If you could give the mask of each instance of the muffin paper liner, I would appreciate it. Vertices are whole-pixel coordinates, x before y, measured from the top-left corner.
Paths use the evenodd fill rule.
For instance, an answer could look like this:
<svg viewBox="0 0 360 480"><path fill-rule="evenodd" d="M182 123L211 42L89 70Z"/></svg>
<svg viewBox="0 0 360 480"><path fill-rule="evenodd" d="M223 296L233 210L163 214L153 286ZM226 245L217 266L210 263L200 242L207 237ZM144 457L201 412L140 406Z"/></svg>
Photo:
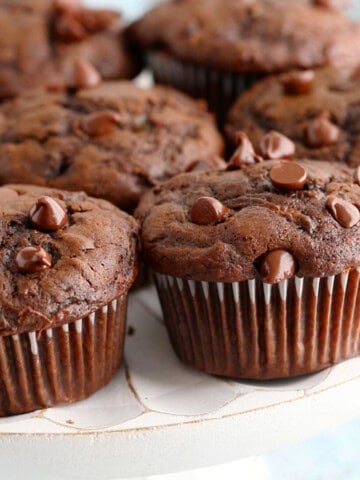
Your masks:
<svg viewBox="0 0 360 480"><path fill-rule="evenodd" d="M74 402L85 398L108 383L120 366L122 357L126 322L127 296L122 296L82 319L54 328L50 328L39 332L35 331L0 337L0 416L14 415L60 404Z"/></svg>
<svg viewBox="0 0 360 480"><path fill-rule="evenodd" d="M179 61L164 53L150 51L147 55L147 62L154 74L156 83L160 83L170 85L196 98L201 98L206 100L211 110L215 112L221 126L225 121L227 112L241 93L249 88L263 78L265 74L257 74L233 72L226 72L219 70L208 68L187 62Z"/></svg>
<svg viewBox="0 0 360 480"><path fill-rule="evenodd" d="M264 283L258 278L236 283L216 283L200 282L156 274L155 279L165 320L173 346L181 360L191 366L208 373L236 378L267 379L290 377L316 372L346 359L359 355L360 351L360 269L353 269L334 276L319 278L295 278L272 285Z"/></svg>

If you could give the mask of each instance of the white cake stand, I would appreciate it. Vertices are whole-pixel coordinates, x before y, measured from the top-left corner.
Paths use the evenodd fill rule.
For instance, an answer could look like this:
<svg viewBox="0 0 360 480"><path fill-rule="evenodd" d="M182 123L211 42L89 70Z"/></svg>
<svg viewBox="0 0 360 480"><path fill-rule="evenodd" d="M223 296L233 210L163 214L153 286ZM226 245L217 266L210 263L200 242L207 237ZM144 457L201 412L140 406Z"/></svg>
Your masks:
<svg viewBox="0 0 360 480"><path fill-rule="evenodd" d="M130 303L129 324L132 328L127 338L124 368L108 387L91 398L76 405L51 409L27 415L0 420L0 449L1 477L9 480L23 478L40 480L65 479L104 480L183 471L233 461L244 457L263 454L273 449L299 441L346 422L360 415L360 402L353 400L360 398L360 359L355 359L319 374L293 381L258 383L226 381L196 372L181 365L170 348L154 290L150 288L132 296Z"/></svg>

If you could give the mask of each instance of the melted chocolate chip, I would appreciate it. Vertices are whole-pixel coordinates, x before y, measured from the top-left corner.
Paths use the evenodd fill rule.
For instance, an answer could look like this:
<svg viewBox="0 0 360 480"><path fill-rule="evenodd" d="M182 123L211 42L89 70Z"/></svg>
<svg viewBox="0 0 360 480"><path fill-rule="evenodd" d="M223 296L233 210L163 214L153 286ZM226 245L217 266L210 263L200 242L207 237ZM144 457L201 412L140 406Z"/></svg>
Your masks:
<svg viewBox="0 0 360 480"><path fill-rule="evenodd" d="M352 80L356 81L360 80L360 65L356 67L353 71L351 77Z"/></svg>
<svg viewBox="0 0 360 480"><path fill-rule="evenodd" d="M317 148L326 146L334 144L338 141L341 135L341 131L336 125L331 122L329 112L324 112L314 119L309 122L305 130L305 140L308 146L313 148Z"/></svg>
<svg viewBox="0 0 360 480"><path fill-rule="evenodd" d="M260 162L262 161L262 158L256 154L252 144L248 137L246 133L242 132L237 132L235 136L235 142L238 146L234 153L230 159L228 166L229 169L233 169L240 168L244 166Z"/></svg>
<svg viewBox="0 0 360 480"><path fill-rule="evenodd" d="M307 177L307 173L304 167L295 162L284 161L277 165L271 168L269 175L272 183L278 189L287 191L292 190L301 190L306 183Z"/></svg>
<svg viewBox="0 0 360 480"><path fill-rule="evenodd" d="M84 88L93 88L97 86L101 83L101 77L99 73L93 66L90 62L80 59L75 62L74 67L74 79L75 87L79 89Z"/></svg>
<svg viewBox="0 0 360 480"><path fill-rule="evenodd" d="M345 8L349 3L349 1L347 0L313 0L314 5L327 8L330 9L337 10Z"/></svg>
<svg viewBox="0 0 360 480"><path fill-rule="evenodd" d="M286 94L291 95L302 95L311 93L314 83L315 75L314 71L310 70L303 71L293 71L285 74L281 76L280 80L284 88Z"/></svg>
<svg viewBox="0 0 360 480"><path fill-rule="evenodd" d="M16 265L20 272L25 273L35 273L43 271L52 267L52 260L50 255L42 247L38 246L34 247L30 246L21 249L18 253L15 260Z"/></svg>
<svg viewBox="0 0 360 480"><path fill-rule="evenodd" d="M326 205L331 214L340 225L345 228L350 228L354 226L359 222L360 218L360 213L357 207L351 203L343 199L337 197L333 195L330 195L327 200Z"/></svg>
<svg viewBox="0 0 360 480"><path fill-rule="evenodd" d="M201 197L196 200L191 209L191 221L199 225L209 225L218 223L222 221L226 216L229 210L221 202L214 198L210 197Z"/></svg>
<svg viewBox="0 0 360 480"><path fill-rule="evenodd" d="M266 159L288 159L293 157L295 153L295 144L289 138L282 134L275 131L271 131L265 135L264 135L260 142L259 146L261 155Z"/></svg>
<svg viewBox="0 0 360 480"><path fill-rule="evenodd" d="M81 123L82 128L88 135L93 137L112 134L115 131L116 127L120 122L120 116L114 112L110 111L102 111L87 116Z"/></svg>
<svg viewBox="0 0 360 480"><path fill-rule="evenodd" d="M64 42L79 42L85 39L87 35L86 31L79 21L70 14L62 14L58 19L56 23L56 33L59 39Z"/></svg>
<svg viewBox="0 0 360 480"><path fill-rule="evenodd" d="M296 263L294 257L287 251L279 249L272 251L268 253L262 258L261 263L260 273L263 281L265 283L273 284L291 278L295 275L296 267Z"/></svg>
<svg viewBox="0 0 360 480"><path fill-rule="evenodd" d="M44 196L39 198L34 206L30 210L29 214L29 218L31 222L34 226L40 230L49 231L56 231L62 228L66 225L68 221L68 217L64 209L53 198L46 196Z"/></svg>
<svg viewBox="0 0 360 480"><path fill-rule="evenodd" d="M12 202L16 200L18 197L18 196L17 192L13 190L6 187L1 187L0 190L0 206L3 205L8 205Z"/></svg>

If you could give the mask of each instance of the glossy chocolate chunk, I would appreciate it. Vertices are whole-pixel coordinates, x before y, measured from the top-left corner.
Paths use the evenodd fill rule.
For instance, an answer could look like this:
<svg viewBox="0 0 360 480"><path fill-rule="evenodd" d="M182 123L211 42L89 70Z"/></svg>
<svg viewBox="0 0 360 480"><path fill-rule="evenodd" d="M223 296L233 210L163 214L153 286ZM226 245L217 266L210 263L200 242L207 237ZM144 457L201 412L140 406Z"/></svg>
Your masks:
<svg viewBox="0 0 360 480"><path fill-rule="evenodd" d="M56 23L56 33L59 39L64 42L79 42L85 39L87 35L86 31L82 24L75 18L71 15L65 14L60 17Z"/></svg>
<svg viewBox="0 0 360 480"><path fill-rule="evenodd" d="M360 64L358 67L353 70L351 77L352 80L356 81L360 80Z"/></svg>
<svg viewBox="0 0 360 480"><path fill-rule="evenodd" d="M313 70L305 70L303 71L292 71L281 76L280 79L283 86L286 94L291 95L302 95L309 94L312 90L314 84L315 74Z"/></svg>
<svg viewBox="0 0 360 480"><path fill-rule="evenodd" d="M278 189L287 191L292 190L299 190L303 188L306 182L307 178L307 172L303 166L295 162L284 161L271 168L269 175L272 183Z"/></svg>
<svg viewBox="0 0 360 480"><path fill-rule="evenodd" d="M51 257L48 252L39 246L30 246L21 249L18 253L15 260L16 265L20 272L25 273L35 273L43 271L49 269L52 265L52 261Z"/></svg>
<svg viewBox="0 0 360 480"><path fill-rule="evenodd" d="M314 5L324 7L329 9L336 10L342 9L349 5L349 0L313 0Z"/></svg>
<svg viewBox="0 0 360 480"><path fill-rule="evenodd" d="M101 75L91 63L86 60L80 59L75 62L74 67L74 81L76 88L93 88L97 86L101 83Z"/></svg>
<svg viewBox="0 0 360 480"><path fill-rule="evenodd" d="M357 207L348 201L337 197L332 195L327 198L326 206L332 215L342 227L346 228L350 228L354 226L359 222L360 218L360 213Z"/></svg>
<svg viewBox="0 0 360 480"><path fill-rule="evenodd" d="M200 197L193 205L191 209L191 218L192 222L201 225L209 225L218 223L222 221L226 216L229 210L223 204L214 198L210 197Z"/></svg>
<svg viewBox="0 0 360 480"><path fill-rule="evenodd" d="M120 120L120 115L114 112L110 111L101 111L96 113L89 115L82 121L82 127L85 132L89 135L94 137L99 136L111 134L115 131L116 127Z"/></svg>
<svg viewBox="0 0 360 480"><path fill-rule="evenodd" d="M308 146L315 148L322 147L334 144L338 141L341 135L341 130L333 123L331 121L327 112L325 112L309 122L306 128L305 133L305 140Z"/></svg>
<svg viewBox="0 0 360 480"><path fill-rule="evenodd" d="M261 267L260 274L261 272L262 281L266 283L273 284L290 278L295 275L296 267L296 263L293 256L287 251L279 249L272 251L268 253L262 258L261 263Z"/></svg>
<svg viewBox="0 0 360 480"><path fill-rule="evenodd" d="M68 217L64 209L60 205L59 203L52 198L48 196L42 196L31 209L29 213L29 218L31 222L34 226L40 230L49 231L56 231L62 228L66 225L68 221Z"/></svg>
<svg viewBox="0 0 360 480"><path fill-rule="evenodd" d="M262 161L261 157L257 155L250 140L245 132L237 132L235 140L238 146L234 153L230 159L228 166L229 169L233 169L240 168L243 166L253 164Z"/></svg>
<svg viewBox="0 0 360 480"><path fill-rule="evenodd" d="M280 158L288 159L293 157L295 153L295 144L289 138L282 134L278 132L274 131L270 131L261 139L259 147L261 155L266 159L282 159Z"/></svg>

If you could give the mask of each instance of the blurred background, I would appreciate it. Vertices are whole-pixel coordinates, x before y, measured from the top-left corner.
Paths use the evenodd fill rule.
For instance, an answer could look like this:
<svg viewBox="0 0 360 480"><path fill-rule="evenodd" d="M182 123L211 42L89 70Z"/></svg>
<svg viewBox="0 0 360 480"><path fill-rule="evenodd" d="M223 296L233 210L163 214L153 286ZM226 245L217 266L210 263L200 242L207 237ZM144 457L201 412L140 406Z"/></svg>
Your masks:
<svg viewBox="0 0 360 480"><path fill-rule="evenodd" d="M360 480L360 419L349 424L303 443L277 451L263 457L252 458L226 465L195 471L159 477L151 477L151 480L218 480L219 477L228 480L281 480ZM126 19L131 21L159 2L155 0L87 0L88 6L103 8L115 8L122 11ZM360 19L360 0L353 0L348 12L352 17ZM278 434L274 430L274 435Z"/></svg>

